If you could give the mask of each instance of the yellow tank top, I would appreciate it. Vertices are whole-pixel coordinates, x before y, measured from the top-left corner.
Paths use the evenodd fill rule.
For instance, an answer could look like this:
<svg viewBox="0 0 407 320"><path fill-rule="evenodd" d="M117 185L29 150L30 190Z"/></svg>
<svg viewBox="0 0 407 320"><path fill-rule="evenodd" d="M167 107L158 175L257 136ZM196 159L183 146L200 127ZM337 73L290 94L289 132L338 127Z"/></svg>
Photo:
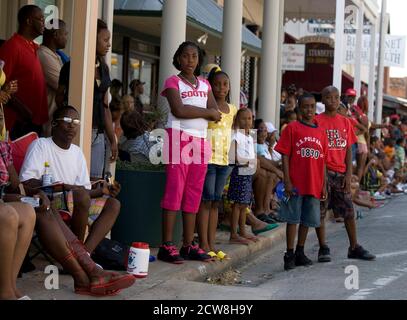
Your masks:
<svg viewBox="0 0 407 320"><path fill-rule="evenodd" d="M212 147L212 157L209 163L212 164L226 166L229 164L229 153L231 141L231 137L232 129L234 118L237 113L237 109L235 105L229 104L229 108L230 110L228 114L222 113L222 119L217 123L213 122L209 122L208 127L208 140L211 141Z"/></svg>

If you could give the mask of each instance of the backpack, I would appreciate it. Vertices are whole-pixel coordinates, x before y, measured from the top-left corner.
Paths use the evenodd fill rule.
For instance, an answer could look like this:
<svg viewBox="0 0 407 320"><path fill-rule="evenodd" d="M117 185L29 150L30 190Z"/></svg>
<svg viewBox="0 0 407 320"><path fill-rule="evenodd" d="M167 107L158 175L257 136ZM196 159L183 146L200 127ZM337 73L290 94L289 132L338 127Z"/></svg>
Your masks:
<svg viewBox="0 0 407 320"><path fill-rule="evenodd" d="M91 257L97 264L101 265L105 270L127 271L127 263L128 255L130 247L117 241L105 238L99 243Z"/></svg>

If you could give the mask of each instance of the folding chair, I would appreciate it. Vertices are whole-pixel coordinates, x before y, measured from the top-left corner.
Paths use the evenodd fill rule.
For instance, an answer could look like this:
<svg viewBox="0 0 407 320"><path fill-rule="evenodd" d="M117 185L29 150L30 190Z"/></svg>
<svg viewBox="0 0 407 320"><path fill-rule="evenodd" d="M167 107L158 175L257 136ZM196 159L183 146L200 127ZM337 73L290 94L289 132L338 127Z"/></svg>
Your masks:
<svg viewBox="0 0 407 320"><path fill-rule="evenodd" d="M17 174L19 174L23 164L25 157L27 151L32 142L38 139L38 135L34 131L14 141L10 142L11 150L13 161L14 166L16 170ZM42 247L39 241L38 235L34 231L31 243L35 250L34 254L30 255L30 252L27 253L27 257L30 262L36 258L37 256L41 255L51 264L56 264L53 260L45 251Z"/></svg>

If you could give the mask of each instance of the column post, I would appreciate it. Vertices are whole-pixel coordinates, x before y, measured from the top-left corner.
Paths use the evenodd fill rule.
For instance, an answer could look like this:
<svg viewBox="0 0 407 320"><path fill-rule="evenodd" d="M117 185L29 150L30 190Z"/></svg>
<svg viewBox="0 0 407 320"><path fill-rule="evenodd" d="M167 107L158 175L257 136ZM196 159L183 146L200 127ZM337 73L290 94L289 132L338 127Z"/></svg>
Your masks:
<svg viewBox="0 0 407 320"><path fill-rule="evenodd" d="M362 48L363 35L364 19L364 2L362 1L359 8L358 9L358 14L356 36L355 60L355 67L354 88L357 93L358 98L361 94L361 82Z"/></svg>
<svg viewBox="0 0 407 320"><path fill-rule="evenodd" d="M90 167L91 147L91 140L93 105L94 82L95 72L96 47L98 9L98 0L74 0L73 17L72 50L71 61L70 78L69 103L78 109L81 117L81 122L80 135L74 142L79 145L84 153L88 164L88 168Z"/></svg>
<svg viewBox="0 0 407 320"><path fill-rule="evenodd" d="M240 102L241 63L242 41L242 26L243 4L243 0L224 0L223 19L223 30L222 53L222 70L226 72L230 77L231 89L230 95L231 101L234 105L239 106Z"/></svg>
<svg viewBox="0 0 407 320"><path fill-rule="evenodd" d="M277 68L278 64L278 52L279 48L276 44L279 38L280 1L274 0L264 0L263 20L264 22L263 28L262 47L261 61L260 76L259 117L265 121L269 121L275 124L276 96L278 90L277 86L278 82Z"/></svg>
<svg viewBox="0 0 407 320"><path fill-rule="evenodd" d="M335 39L334 62L333 85L339 90L340 94L342 89L341 87L342 81L342 72L343 50L344 28L345 2L345 0L336 0L336 7L335 30Z"/></svg>
<svg viewBox="0 0 407 320"><path fill-rule="evenodd" d="M173 60L173 56L180 44L185 41L186 35L187 0L164 0L163 5L161 36L160 58L159 75L159 84L158 91L159 95L158 99L158 109L167 115L169 111L168 103L166 99L160 96L160 93L163 87L165 80L170 76L178 72L172 64ZM161 119L165 122L166 122L166 119Z"/></svg>

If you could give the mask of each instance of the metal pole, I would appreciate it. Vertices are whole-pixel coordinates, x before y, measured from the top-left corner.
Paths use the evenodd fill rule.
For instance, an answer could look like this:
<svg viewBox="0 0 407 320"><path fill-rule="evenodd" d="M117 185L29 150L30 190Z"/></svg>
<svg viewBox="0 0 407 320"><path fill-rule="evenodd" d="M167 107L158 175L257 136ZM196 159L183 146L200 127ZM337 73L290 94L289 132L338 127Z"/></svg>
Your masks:
<svg viewBox="0 0 407 320"><path fill-rule="evenodd" d="M358 9L358 16L356 36L355 61L355 68L354 87L357 93L358 98L361 94L361 81L362 49L363 32L364 20L364 2L362 1L359 8Z"/></svg>
<svg viewBox="0 0 407 320"><path fill-rule="evenodd" d="M388 27L387 4L387 0L382 0L381 17L380 30L379 53L378 76L377 88L376 93L376 113L375 117L376 123L381 123L382 121L383 92L384 78L384 65L385 43L385 38L387 33Z"/></svg>
<svg viewBox="0 0 407 320"><path fill-rule="evenodd" d="M345 0L336 0L336 7L335 30L335 40L334 63L333 84L341 93L342 77L342 72L343 50L344 26L345 4Z"/></svg>
<svg viewBox="0 0 407 320"><path fill-rule="evenodd" d="M377 36L376 38L377 32L377 20L372 21L371 32L370 31L371 36L370 55L369 79L368 95L369 105L369 112L368 116L370 121L374 121L375 94L376 82L376 60Z"/></svg>

